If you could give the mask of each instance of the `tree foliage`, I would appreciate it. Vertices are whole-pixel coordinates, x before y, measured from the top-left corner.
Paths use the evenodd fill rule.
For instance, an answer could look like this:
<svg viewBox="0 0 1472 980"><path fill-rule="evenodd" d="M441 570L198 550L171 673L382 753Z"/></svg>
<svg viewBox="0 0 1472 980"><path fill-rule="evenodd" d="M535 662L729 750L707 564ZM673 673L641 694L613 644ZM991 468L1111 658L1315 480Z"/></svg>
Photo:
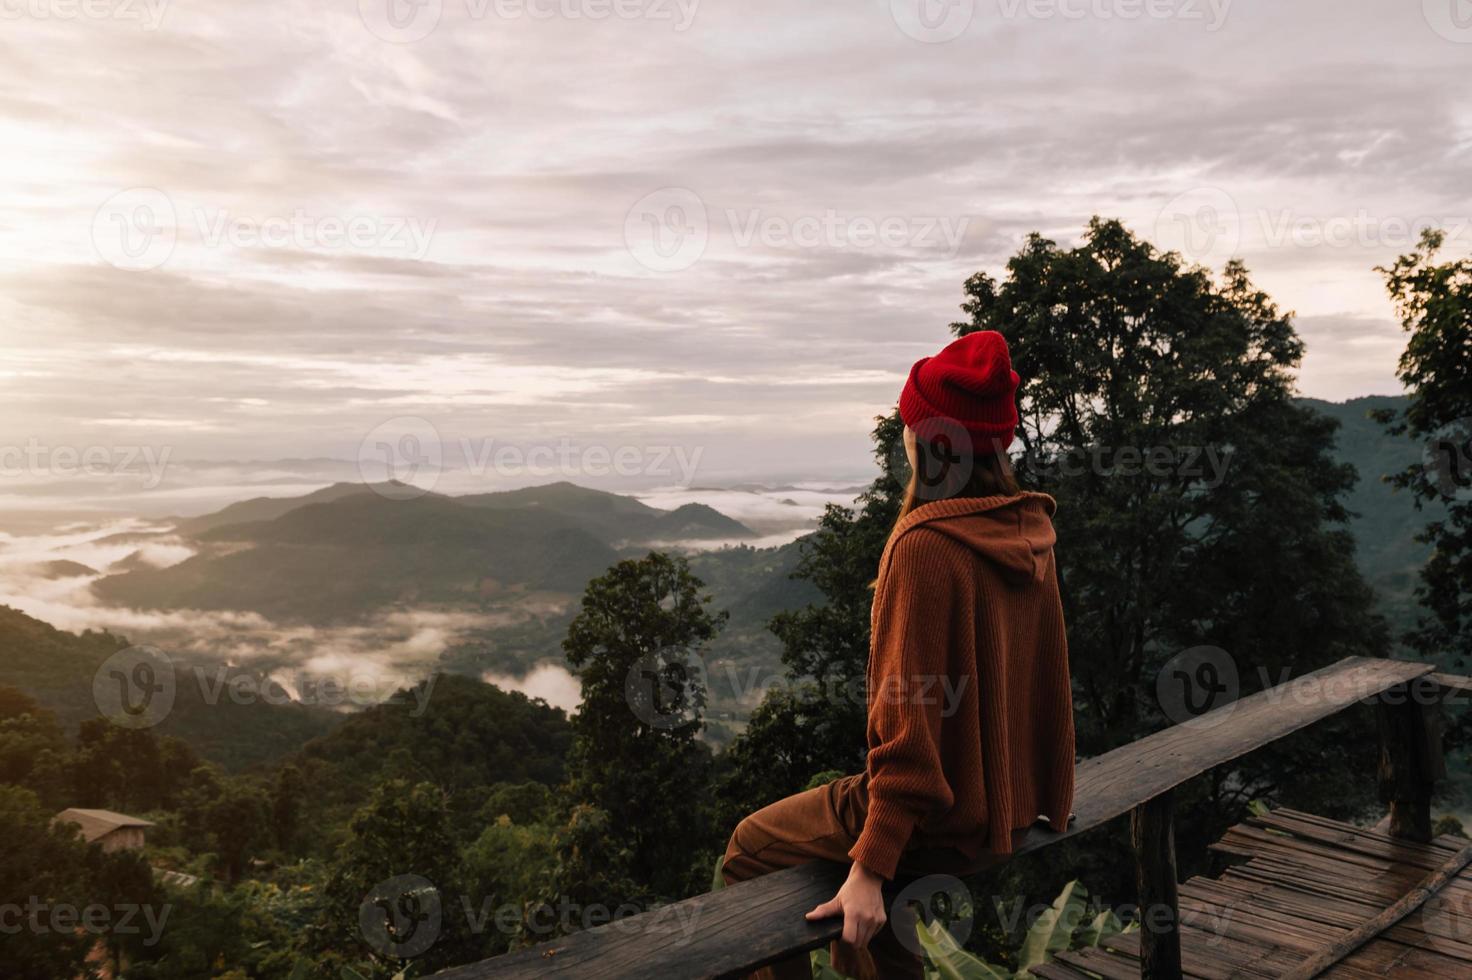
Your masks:
<svg viewBox="0 0 1472 980"><path fill-rule="evenodd" d="M1435 501L1445 505L1445 516L1429 522L1418 539L1433 546L1432 556L1423 568L1416 595L1426 613L1407 639L1422 655L1465 667L1472 655L1472 347L1472 259L1440 262L1436 259L1446 237L1440 231L1426 231L1417 249L1382 270L1409 340L1396 372L1410 394L1410 403L1399 417L1387 410L1376 415L1395 434L1407 434L1426 445L1426 459L1389 477L1394 486L1410 491L1419 508Z"/></svg>
<svg viewBox="0 0 1472 980"><path fill-rule="evenodd" d="M705 792L710 770L710 751L698 741L706 695L702 651L726 621L725 614L707 610L710 598L683 559L655 552L642 559L621 561L588 585L563 647L569 664L579 671L583 701L572 722L574 734L568 765L567 800L603 813L627 843L625 874L657 897L680 897L704 883L704 875L691 876L691 856L707 844L710 834Z"/></svg>

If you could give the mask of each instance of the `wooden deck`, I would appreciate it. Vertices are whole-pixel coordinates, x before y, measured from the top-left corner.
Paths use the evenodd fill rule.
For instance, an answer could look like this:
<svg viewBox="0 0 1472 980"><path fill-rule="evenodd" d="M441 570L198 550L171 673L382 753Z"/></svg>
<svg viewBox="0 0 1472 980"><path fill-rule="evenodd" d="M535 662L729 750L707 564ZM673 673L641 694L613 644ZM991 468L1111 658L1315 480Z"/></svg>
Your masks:
<svg viewBox="0 0 1472 980"><path fill-rule="evenodd" d="M815 862L762 877L610 925L599 926L529 948L434 974L435 980L541 980L546 977L597 977L609 980L727 980L800 951L823 946L841 933L841 918L808 923L802 913L833 896L847 868ZM1216 709L1212 714L1162 731L1078 764L1075 779L1075 820L1061 832L1039 826L1032 829L1015 854L1026 854L1103 826L1201 774L1385 692L1421 683L1438 690L1442 683L1425 679L1434 669L1431 664L1352 657ZM1153 872L1174 880L1174 862ZM682 922L699 923L693 936L675 926ZM1140 976L1139 963L1132 963L1132 979Z"/></svg>
<svg viewBox="0 0 1472 980"><path fill-rule="evenodd" d="M1233 827L1212 849L1244 860L1216 878L1194 878L1179 887L1182 965L1187 978L1278 978L1391 905L1460 851L1468 841L1444 836L1422 845L1310 814L1282 809ZM1472 978L1472 870L1465 869L1427 903L1322 974L1326 979L1365 980L1372 978ZM1118 937L1106 947L1066 953L1033 972L1045 980L1137 980L1140 976L1138 933Z"/></svg>

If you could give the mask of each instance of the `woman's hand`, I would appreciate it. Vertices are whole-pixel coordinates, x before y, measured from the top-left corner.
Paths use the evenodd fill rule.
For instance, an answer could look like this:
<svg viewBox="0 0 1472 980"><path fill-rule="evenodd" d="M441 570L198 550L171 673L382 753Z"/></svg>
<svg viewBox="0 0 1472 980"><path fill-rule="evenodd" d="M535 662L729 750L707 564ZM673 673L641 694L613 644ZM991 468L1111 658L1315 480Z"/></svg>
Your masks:
<svg viewBox="0 0 1472 980"><path fill-rule="evenodd" d="M834 898L807 913L806 918L811 921L826 918L840 914L844 916L843 941L857 948L864 948L885 924L887 919L882 890L883 878L856 862L852 866L847 879Z"/></svg>

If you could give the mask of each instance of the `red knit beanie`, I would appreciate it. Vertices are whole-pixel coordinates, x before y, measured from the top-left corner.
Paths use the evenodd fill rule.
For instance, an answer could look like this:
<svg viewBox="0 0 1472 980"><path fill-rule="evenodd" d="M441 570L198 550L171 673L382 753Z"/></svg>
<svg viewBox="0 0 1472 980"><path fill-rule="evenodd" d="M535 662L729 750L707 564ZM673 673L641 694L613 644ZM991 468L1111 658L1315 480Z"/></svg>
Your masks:
<svg viewBox="0 0 1472 980"><path fill-rule="evenodd" d="M1008 347L1001 333L994 331L976 331L957 339L933 357L923 358L914 364L900 398L899 409L904 424L917 431L925 423L957 425L972 437L974 454L985 455L1004 451L1013 440L1018 419L1014 396L1020 378L1011 368Z"/></svg>

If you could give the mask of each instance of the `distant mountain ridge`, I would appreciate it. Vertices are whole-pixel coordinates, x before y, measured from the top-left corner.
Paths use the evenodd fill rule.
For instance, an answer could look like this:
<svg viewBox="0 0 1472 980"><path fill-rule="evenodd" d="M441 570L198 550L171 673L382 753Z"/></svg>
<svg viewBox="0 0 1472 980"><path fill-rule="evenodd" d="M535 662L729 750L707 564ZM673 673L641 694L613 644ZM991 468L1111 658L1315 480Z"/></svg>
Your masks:
<svg viewBox="0 0 1472 980"><path fill-rule="evenodd" d="M1389 435L1383 426L1368 417L1371 411L1383 409L1403 410L1409 400L1404 396L1366 396L1339 403L1300 398L1299 402L1340 422L1336 440L1336 458L1355 466L1360 480L1344 502L1353 515L1348 526L1356 541L1357 562L1365 578L1376 589L1378 609L1386 618L1396 640L1413 625L1419 613L1414 594L1420 568L1430 555L1430 549L1414 539L1429 521L1445 516L1445 507L1435 502L1418 511L1409 493L1394 489L1383 477L1424 462L1424 447L1407 437Z"/></svg>
<svg viewBox="0 0 1472 980"><path fill-rule="evenodd" d="M468 507L502 511L528 509L559 515L615 547L678 539L695 540L755 538L752 529L704 504L686 504L670 512L652 507L633 497L584 487L565 481L511 490L458 496L435 494L395 481L377 484L338 483L298 497L259 497L233 503L214 513L176 520L176 532L189 537L201 537L227 526L275 521L305 507L371 494L388 500L405 501L433 498Z"/></svg>
<svg viewBox="0 0 1472 980"><path fill-rule="evenodd" d="M187 536L195 536L226 525L273 520L299 507L315 503L329 502L360 493L373 492L373 488L365 484L337 483L300 497L256 497L230 504L219 511L197 517L177 520L176 531Z"/></svg>
<svg viewBox="0 0 1472 980"><path fill-rule="evenodd" d="M143 609L195 609L257 612L274 620L318 624L358 619L396 606L427 605L474 608L497 603L509 595L545 592L574 595L627 551L675 541L738 540L756 536L749 528L709 507L691 503L670 512L651 507L636 499L563 482L511 491L455 497L424 493L401 484L336 484L298 498L254 498L178 524L177 530L199 546L199 554L166 569L132 565L93 584L93 593L105 602Z"/></svg>

